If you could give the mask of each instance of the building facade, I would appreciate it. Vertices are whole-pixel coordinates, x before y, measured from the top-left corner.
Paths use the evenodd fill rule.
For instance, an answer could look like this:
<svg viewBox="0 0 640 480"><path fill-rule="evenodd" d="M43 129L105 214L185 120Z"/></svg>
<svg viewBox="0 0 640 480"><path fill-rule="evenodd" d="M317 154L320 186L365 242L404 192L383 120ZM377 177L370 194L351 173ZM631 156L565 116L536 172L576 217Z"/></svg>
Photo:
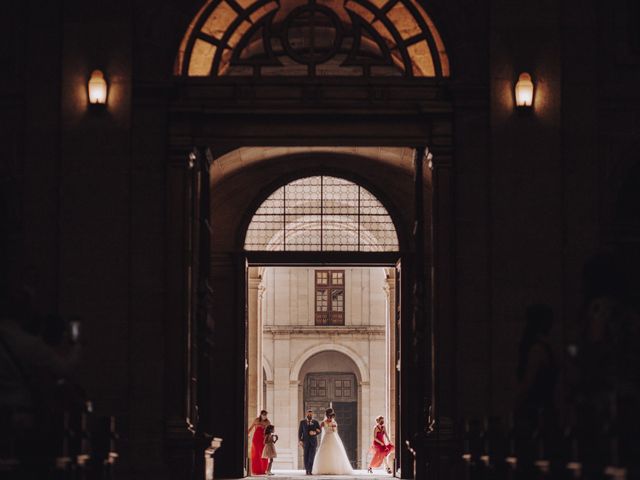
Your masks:
<svg viewBox="0 0 640 480"><path fill-rule="evenodd" d="M263 366L265 374L265 405L280 437L275 468L292 469L302 468L297 436L298 424L307 409L312 408L318 420L322 420L325 408L332 406L337 412L340 433L353 466L360 468L366 463L375 416L383 415L390 420L389 412L394 408L389 356L393 329L390 318L393 305L393 291L384 268L340 268L329 270L306 268L267 267L261 274L259 308L262 318ZM334 320L334 326L326 325L322 302L324 283L319 283L325 274L332 274L344 295L344 307L340 310L344 318ZM392 433L394 426L390 421L388 427Z"/></svg>

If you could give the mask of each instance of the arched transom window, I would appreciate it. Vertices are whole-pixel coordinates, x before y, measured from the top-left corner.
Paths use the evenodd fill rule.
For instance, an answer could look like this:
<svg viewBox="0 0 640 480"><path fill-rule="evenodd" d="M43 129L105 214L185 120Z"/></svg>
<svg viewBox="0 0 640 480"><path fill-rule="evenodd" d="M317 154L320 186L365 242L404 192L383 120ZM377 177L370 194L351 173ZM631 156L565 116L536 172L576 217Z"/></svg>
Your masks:
<svg viewBox="0 0 640 480"><path fill-rule="evenodd" d="M175 74L189 76L386 76L449 77L449 60L439 32L418 0L207 0L192 22L183 38L176 61Z"/></svg>
<svg viewBox="0 0 640 480"><path fill-rule="evenodd" d="M262 251L337 251L390 252L399 250L397 234L390 215L378 199L367 190L360 186L344 179L327 176L313 176L294 181L276 190L263 202L254 215L248 228L244 244L245 250Z"/></svg>

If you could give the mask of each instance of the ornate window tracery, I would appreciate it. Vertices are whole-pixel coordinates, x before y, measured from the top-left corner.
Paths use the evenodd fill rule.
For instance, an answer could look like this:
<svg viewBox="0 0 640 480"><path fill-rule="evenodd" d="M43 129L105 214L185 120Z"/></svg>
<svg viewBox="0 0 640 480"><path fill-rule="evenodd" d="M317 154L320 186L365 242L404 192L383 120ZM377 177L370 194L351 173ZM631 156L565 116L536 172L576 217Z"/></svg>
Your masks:
<svg viewBox="0 0 640 480"><path fill-rule="evenodd" d="M449 77L449 61L440 34L418 0L207 0L190 25L183 39L176 61L175 74L187 76L366 76Z"/></svg>
<svg viewBox="0 0 640 480"><path fill-rule="evenodd" d="M253 251L350 251L373 252L394 252L399 250L397 234L392 220L384 206L367 190L354 183L340 178L325 176L313 176L294 181L276 190L262 203L253 216L247 231L244 248Z"/></svg>

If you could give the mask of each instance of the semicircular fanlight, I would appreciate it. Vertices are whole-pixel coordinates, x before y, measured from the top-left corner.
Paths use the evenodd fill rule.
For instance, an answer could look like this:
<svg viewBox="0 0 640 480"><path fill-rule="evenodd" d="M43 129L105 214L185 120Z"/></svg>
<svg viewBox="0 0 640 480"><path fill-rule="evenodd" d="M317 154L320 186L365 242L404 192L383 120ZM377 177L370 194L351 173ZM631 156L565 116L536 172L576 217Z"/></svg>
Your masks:
<svg viewBox="0 0 640 480"><path fill-rule="evenodd" d="M312 0L280 2L273 0L207 0L193 20L184 36L176 59L175 74L189 76L366 76L448 77L450 73L449 60L441 37L436 27L418 0Z"/></svg>
<svg viewBox="0 0 640 480"><path fill-rule="evenodd" d="M246 234L244 246L245 250L260 251L349 251L372 252L394 252L399 250L397 234L392 220L387 210L376 197L363 187L344 179L328 176L313 176L294 181L277 189L259 207L252 218Z"/></svg>

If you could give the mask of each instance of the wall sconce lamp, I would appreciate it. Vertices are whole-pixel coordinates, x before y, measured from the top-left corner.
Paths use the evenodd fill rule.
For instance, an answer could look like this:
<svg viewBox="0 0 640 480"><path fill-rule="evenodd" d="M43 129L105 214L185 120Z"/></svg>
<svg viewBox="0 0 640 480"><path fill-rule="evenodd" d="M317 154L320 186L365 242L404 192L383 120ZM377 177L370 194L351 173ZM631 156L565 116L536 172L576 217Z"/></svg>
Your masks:
<svg viewBox="0 0 640 480"><path fill-rule="evenodd" d="M530 74L523 71L519 76L518 80L515 86L515 96L516 108L521 111L529 111L532 109L533 105L534 85Z"/></svg>
<svg viewBox="0 0 640 480"><path fill-rule="evenodd" d="M88 92L90 105L100 105L104 106L106 104L108 91L108 86L104 77L104 73L100 70L96 69L91 74L91 76L88 82Z"/></svg>

